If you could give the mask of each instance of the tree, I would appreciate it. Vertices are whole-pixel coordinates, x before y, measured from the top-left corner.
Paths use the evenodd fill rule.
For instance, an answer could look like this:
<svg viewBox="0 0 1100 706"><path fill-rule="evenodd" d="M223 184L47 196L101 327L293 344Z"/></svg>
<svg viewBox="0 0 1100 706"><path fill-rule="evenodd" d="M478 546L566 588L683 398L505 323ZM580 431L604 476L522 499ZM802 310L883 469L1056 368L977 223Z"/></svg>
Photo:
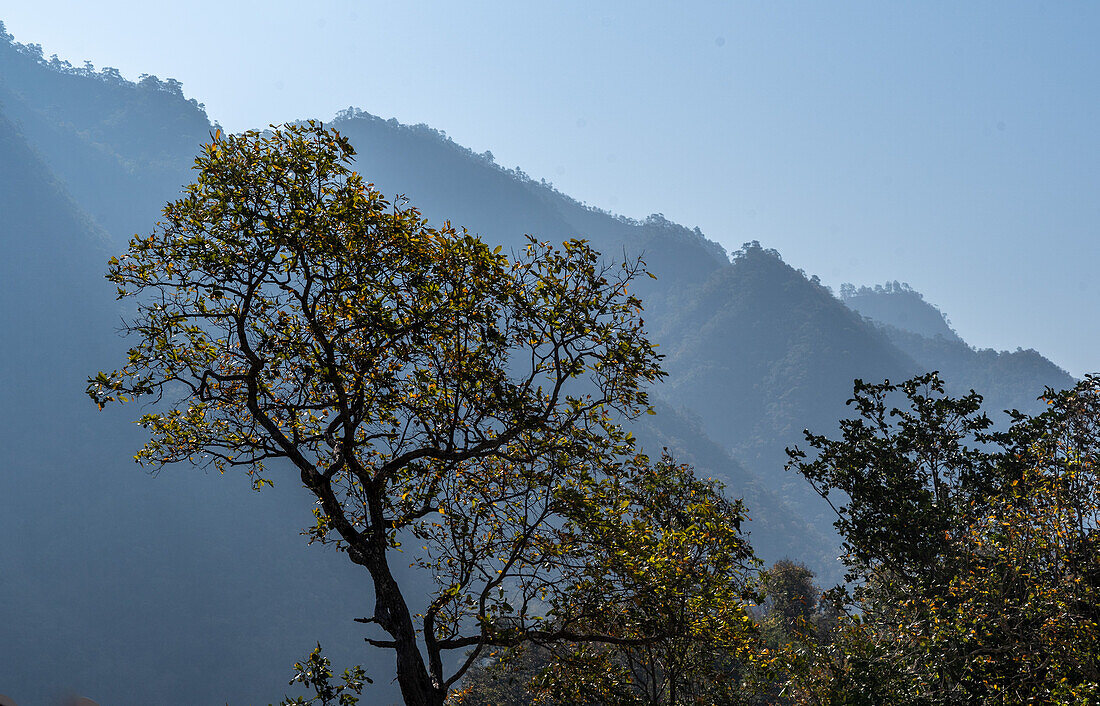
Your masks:
<svg viewBox="0 0 1100 706"><path fill-rule="evenodd" d="M814 620L818 615L820 591L813 583L814 572L803 564L787 559L781 559L773 564L771 568L764 572L765 613L763 622L772 627L781 639L788 639L793 636L815 634Z"/></svg>
<svg viewBox="0 0 1100 706"><path fill-rule="evenodd" d="M1005 431L989 432L990 421L979 412L981 398L973 393L959 400L946 396L940 379L932 373L897 385L856 385L854 400L859 417L842 422L842 441L806 433L818 456L811 462L797 449L791 451L792 463L827 498L830 490L842 490L848 501L837 508L837 526L845 537L850 578L858 581L849 604L853 611L837 634L837 642L800 681L804 692L822 703L873 703L887 697L894 703L931 704L1000 703L1094 703L1100 694L1100 515L1100 378L1090 377L1068 391L1046 390L1048 412L1032 417L1015 411ZM904 394L905 408L885 410L898 393Z"/></svg>
<svg viewBox="0 0 1100 706"><path fill-rule="evenodd" d="M968 505L987 496L998 483L996 457L979 448L992 422L981 411L981 397L975 393L956 399L944 394L943 383L936 374L925 374L899 384L869 384L856 379L853 398L848 401L858 414L840 422L843 439L835 440L806 431L807 442L818 451L813 461L799 448L789 449L790 463L837 512L836 527L844 538L850 581L881 566L917 585L934 584L941 580L941 570L949 571L945 541L965 525ZM848 504L837 508L829 496L840 490ZM903 395L908 407L891 407Z"/></svg>
<svg viewBox="0 0 1100 706"><path fill-rule="evenodd" d="M667 455L654 465L646 482L635 487L629 499L591 498L592 506L583 515L605 518L588 526L602 552L590 558L585 580L568 593L572 608L585 605L590 630L620 638L600 643L565 640L519 646L482 666L455 702L461 704L621 704L656 706L680 704L746 703L744 673L756 657L756 627L746 606L759 600L752 575L758 562L739 528L745 514L741 503L725 500L716 484L694 478L689 466L677 465ZM628 516L613 507L628 500L632 509Z"/></svg>
<svg viewBox="0 0 1100 706"><path fill-rule="evenodd" d="M640 500L687 479L670 464L650 464L615 420L649 410L645 387L663 377L657 353L644 335L640 303L626 288L645 266L639 260L607 265L581 240L555 247L533 240L512 258L451 224L432 229L415 209L392 205L350 168L354 152L346 138L313 122L235 136L216 135L196 160L197 177L150 236L134 238L126 255L111 260L108 277L137 308L126 329L137 340L123 369L91 378L88 393L99 406L146 396L156 403L139 421L151 437L136 459L156 467L182 462L246 471L258 490L289 465L318 501L310 541L332 543L369 572L375 590L372 623L386 633L367 642L395 651L397 680L407 704L441 704L464 672L492 646L513 647L524 642L641 645L667 638L667 623L648 619L645 562L658 567L675 555L677 528L649 545L631 534L633 557L625 561L625 528L644 533L651 520ZM424 599L424 580L403 587L391 566L395 551L435 582ZM623 618L615 625L599 621L610 613Z"/></svg>
<svg viewBox="0 0 1100 706"><path fill-rule="evenodd" d="M314 704L321 706L355 706L358 702L364 686L373 682L360 667L346 669L341 676L341 684L334 683L335 676L329 659L322 654L322 648L319 643L307 659L294 665L295 673L289 685L300 684L314 690L314 696L309 700L301 696L293 698L287 697L278 706L310 706Z"/></svg>

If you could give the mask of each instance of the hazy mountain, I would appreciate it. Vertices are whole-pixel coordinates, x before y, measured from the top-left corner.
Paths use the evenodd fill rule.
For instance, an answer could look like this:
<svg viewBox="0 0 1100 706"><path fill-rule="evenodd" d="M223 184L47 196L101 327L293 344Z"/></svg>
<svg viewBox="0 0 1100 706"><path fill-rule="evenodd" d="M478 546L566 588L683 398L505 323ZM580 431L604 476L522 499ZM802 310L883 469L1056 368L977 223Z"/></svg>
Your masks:
<svg viewBox="0 0 1100 706"><path fill-rule="evenodd" d="M883 285L855 287L849 284L842 285L840 299L856 312L879 323L886 324L898 329L932 339L940 337L948 341L958 342L962 340L950 325L945 316L938 308L924 300L923 295L904 284L893 282Z"/></svg>
<svg viewBox="0 0 1100 706"><path fill-rule="evenodd" d="M40 46L15 43L0 23L0 110L21 129L27 140L49 166L83 210L99 222L113 239L124 244L135 232L145 232L156 219L162 207L190 179L189 170L199 145L208 139L212 128L201 105L184 97L179 82L144 75L138 84L124 80L114 68L97 71L90 64L79 68L53 57L45 60Z"/></svg>
<svg viewBox="0 0 1100 706"><path fill-rule="evenodd" d="M699 413L704 430L757 473L764 483L818 527L829 528L834 518L801 477L783 472L786 448L802 441L802 429L831 430L845 413L853 378L875 379L908 376L918 367L878 332L833 297L827 289L785 264L776 252L751 243L734 255L733 261L694 287L669 298L670 310L656 334L666 349L669 380L661 392L679 405L688 406Z"/></svg>
<svg viewBox="0 0 1100 706"><path fill-rule="evenodd" d="M1075 384L1074 378L1033 349L1011 352L972 348L950 327L945 315L907 285L895 282L873 287L845 285L841 288L841 298L847 305L873 322L894 345L913 359L923 370L939 370L954 394L964 394L972 389L983 394L987 411L996 419L1004 419L997 413L1012 409L1035 413L1041 412L1045 405L1036 399L1046 386L1063 390Z"/></svg>
<svg viewBox="0 0 1100 706"><path fill-rule="evenodd" d="M335 554L305 550L296 528L309 518L309 506L292 482L258 496L243 479L214 477L184 468L151 478L128 459L140 444L141 432L127 422L134 410L97 413L82 391L89 372L117 364L125 349L114 333L121 313L101 272L110 251L105 235L85 216L8 119L0 115L0 239L6 256L0 262L0 325L5 333L0 352L0 439L4 448L0 495L0 687L20 703L56 703L69 691L87 694L104 703L265 703L280 696L291 664L322 638L343 658L362 643L348 610L362 607L362 577Z"/></svg>

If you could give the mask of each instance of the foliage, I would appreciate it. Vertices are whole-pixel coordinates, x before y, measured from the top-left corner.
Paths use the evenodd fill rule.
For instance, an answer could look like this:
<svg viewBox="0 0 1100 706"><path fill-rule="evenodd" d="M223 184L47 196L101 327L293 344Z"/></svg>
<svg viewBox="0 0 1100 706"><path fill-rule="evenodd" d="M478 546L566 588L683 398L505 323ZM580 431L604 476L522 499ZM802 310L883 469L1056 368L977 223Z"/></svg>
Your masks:
<svg viewBox="0 0 1100 706"><path fill-rule="evenodd" d="M645 386L664 376L639 320L640 302L626 290L642 263L604 264L582 240L555 247L532 240L512 259L451 225L431 229L416 210L392 206L348 167L355 151L340 134L311 123L214 139L196 161L198 177L151 236L135 238L125 256L111 260L108 277L138 308L127 330L138 339L124 369L90 379L88 393L100 406L146 396L158 403L138 421L152 436L136 458L155 467L181 462L247 471L257 489L273 482L270 469L292 465L318 502L310 540L334 544L370 573L375 589L375 613L360 622L377 624L388 636L367 642L396 651L398 680L407 703L438 703L488 647L513 648L525 642L576 644L575 656L605 644L642 648L704 637L732 644L748 629L738 577L753 555L738 533L739 509L666 458L657 464L634 452L633 438L614 421L649 409ZM425 584L402 586L388 562L407 548L408 562L435 582L423 609L410 608Z"/></svg>
<svg viewBox="0 0 1100 706"><path fill-rule="evenodd" d="M844 538L851 581L863 573L885 569L917 585L936 585L950 569L949 537L958 535L967 522L967 512L996 486L996 458L978 447L992 423L981 411L981 397L975 393L956 399L945 395L942 381L934 374L926 374L899 384L868 384L856 379L851 401L858 415L841 421L841 441L806 432L806 440L819 452L811 462L799 448L789 449L789 468L796 468L831 506L830 494L839 491L847 498L847 505L836 507L836 527ZM908 409L889 407L897 392L905 395Z"/></svg>
<svg viewBox="0 0 1100 706"><path fill-rule="evenodd" d="M803 564L787 559L781 559L773 564L762 576L762 586L765 599L762 623L780 639L787 639L797 636L813 636L821 632L827 632L827 620L822 612L821 591L813 582L814 572ZM820 630L817 625L818 621L824 625Z"/></svg>
<svg viewBox="0 0 1100 706"><path fill-rule="evenodd" d="M837 526L846 537L851 578L860 580L848 604L855 612L844 620L833 649L809 666L798 686L809 702L876 703L886 692L893 703L933 704L998 703L1093 703L1100 693L1100 492L1096 477L1100 435L1100 379L1091 377L1065 392L1047 391L1048 412L1032 417L1016 412L1008 430L990 433L976 394L952 400L932 374L899 385L856 385L855 403L861 418L842 422L843 442L806 434L820 454L810 463L799 450L792 451L792 462L826 497L831 489L844 491L849 501L838 509ZM904 392L909 409L884 412L887 393Z"/></svg>
<svg viewBox="0 0 1100 706"><path fill-rule="evenodd" d="M674 464L667 456L652 466L646 482L631 489L631 498L588 497L582 516L601 519L585 528L606 551L592 559L583 582L571 588L572 611L583 605L591 630L616 638L601 642L570 640L520 647L485 665L455 702L469 704L490 703L504 682L522 682L519 689L509 688L514 703L570 704L575 703L657 704L740 703L744 692L737 668L755 662L756 628L749 612L749 603L759 601L751 575L757 562L739 527L745 515L740 503L725 500L716 486L694 478L689 467ZM627 499L633 509L629 515L614 507L625 508Z"/></svg>
<svg viewBox="0 0 1100 706"><path fill-rule="evenodd" d="M294 663L295 673L289 685L300 684L314 690L314 696L307 701L304 697L286 698L279 706L305 706L310 704L346 706L353 706L361 701L356 695L361 695L365 684L373 683L360 666L345 669L341 676L342 684L333 684L334 676L330 660L322 654L322 646L318 643L305 662Z"/></svg>
<svg viewBox="0 0 1100 706"><path fill-rule="evenodd" d="M782 558L761 574L761 587L764 600L758 615L761 635L760 666L754 675L753 704L780 704L813 702L803 698L809 693L806 687L817 678L816 674L835 652L833 644L843 615L832 594L824 594L814 582L814 572L803 564Z"/></svg>

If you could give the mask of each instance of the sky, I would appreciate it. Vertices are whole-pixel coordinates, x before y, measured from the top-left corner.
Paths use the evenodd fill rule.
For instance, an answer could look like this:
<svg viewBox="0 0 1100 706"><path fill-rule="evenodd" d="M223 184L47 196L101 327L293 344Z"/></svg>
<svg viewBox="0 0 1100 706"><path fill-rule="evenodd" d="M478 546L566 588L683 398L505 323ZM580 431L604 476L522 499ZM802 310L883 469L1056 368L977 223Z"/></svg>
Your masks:
<svg viewBox="0 0 1100 706"><path fill-rule="evenodd" d="M144 73L175 79L231 132L306 117L327 119L348 105L407 123L426 123L477 152L492 151L498 163L544 179L580 201L639 219L658 211L733 250L755 239L830 286L905 281L942 309L963 338L977 347L1037 349L1077 376L1100 368L1100 46L1100 4L1013 2L570 2L383 2L343 0L156 3L103 0L95 3L21 2L0 12L10 34L71 62L115 67L132 80Z"/></svg>

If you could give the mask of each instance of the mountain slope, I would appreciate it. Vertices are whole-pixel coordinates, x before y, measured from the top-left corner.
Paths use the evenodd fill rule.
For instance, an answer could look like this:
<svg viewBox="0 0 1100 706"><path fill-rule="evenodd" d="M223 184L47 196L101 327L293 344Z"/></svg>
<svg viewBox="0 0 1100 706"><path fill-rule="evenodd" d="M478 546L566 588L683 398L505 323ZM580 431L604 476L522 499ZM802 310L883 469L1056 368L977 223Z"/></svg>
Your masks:
<svg viewBox="0 0 1100 706"><path fill-rule="evenodd" d="M997 421L1003 420L1002 411L1016 409L1033 414L1039 413L1045 409L1045 404L1037 399L1047 386L1057 390L1066 389L1076 384L1074 378L1035 350L1000 351L973 348L961 340L953 341L941 337L929 338L881 324L882 333L896 346L920 364L921 369L939 371L952 394L964 394L973 389L983 395L984 409Z"/></svg>
<svg viewBox="0 0 1100 706"><path fill-rule="evenodd" d="M208 140L211 126L201 105L184 97L179 83L145 75L139 83L126 82L114 69L75 68L55 57L46 61L39 46L18 44L0 27L0 109L11 119L80 206L102 226L116 243L125 243L135 232L144 232L159 215L161 207L190 179L189 170L200 142Z"/></svg>
<svg viewBox="0 0 1100 706"><path fill-rule="evenodd" d="M657 280L641 279L634 290L642 297L651 338L660 343L670 376L655 393L700 419L701 432L739 460L746 488L756 481L783 500L784 512L808 519L827 531L832 521L827 506L799 479L783 472L784 447L801 442L804 427L828 432L845 413L853 379L900 379L928 369L942 369L955 391L989 384L991 406L1005 399L1033 399L1047 385L1063 379L1040 366L1015 366L1004 393L998 392L1000 377L1008 360L980 355L963 368L950 365L952 346L936 354L895 335L845 306L824 287L783 263L777 253L749 243L731 263L722 248L701 234L655 215L641 221L619 217L585 206L516 170L506 170L426 126L406 126L349 108L332 122L358 148L357 167L387 195L404 194L434 222L450 219L494 242L517 248L527 232L549 241L581 236L610 256L644 256ZM952 332L942 314L914 292L900 288L889 302L899 321L910 316L921 331L938 331L953 345L967 346ZM798 533L779 540L796 553ZM734 485L729 492L739 496L743 491Z"/></svg>
<svg viewBox="0 0 1100 706"><path fill-rule="evenodd" d="M1042 412L1045 405L1036 399L1047 386L1057 389L1069 388L1076 382L1069 374L1034 350L999 351L972 348L950 327L944 314L907 285L894 283L872 287L845 285L841 288L841 299L848 306L874 323L893 344L915 361L922 370L938 370L953 394L965 394L972 389L983 394L986 410L995 420L1003 419L999 412L1015 408L1032 414Z"/></svg>
<svg viewBox="0 0 1100 706"><path fill-rule="evenodd" d="M948 341L958 342L962 340L950 326L944 314L936 307L924 300L923 295L904 284L894 282L872 288L867 286L857 288L849 284L842 285L840 298L849 307L863 316L883 324L928 338L941 337Z"/></svg>
<svg viewBox="0 0 1100 706"><path fill-rule="evenodd" d="M8 404L29 405L56 413L67 413L67 391L83 380L80 362L105 351L101 344L88 346L89 337L102 337L102 331L114 325L109 309L111 287L91 267L106 260L109 250L107 237L79 209L9 120L0 112L0 203L0 238L4 253L0 266L0 326L7 333L0 357L0 387Z"/></svg>
<svg viewBox="0 0 1100 706"><path fill-rule="evenodd" d="M756 553L767 565L785 557L795 556L815 568L821 581L827 584L841 580L841 565L835 560L839 553L837 538L827 523L815 528L790 501L793 497L780 494L731 456L730 452L704 433L702 421L691 410L677 409L666 402L658 400L655 406L658 415L644 417L633 429L639 443L652 454L666 448L677 461L691 464L698 476L720 481L728 495L742 499L751 522L744 528Z"/></svg>

